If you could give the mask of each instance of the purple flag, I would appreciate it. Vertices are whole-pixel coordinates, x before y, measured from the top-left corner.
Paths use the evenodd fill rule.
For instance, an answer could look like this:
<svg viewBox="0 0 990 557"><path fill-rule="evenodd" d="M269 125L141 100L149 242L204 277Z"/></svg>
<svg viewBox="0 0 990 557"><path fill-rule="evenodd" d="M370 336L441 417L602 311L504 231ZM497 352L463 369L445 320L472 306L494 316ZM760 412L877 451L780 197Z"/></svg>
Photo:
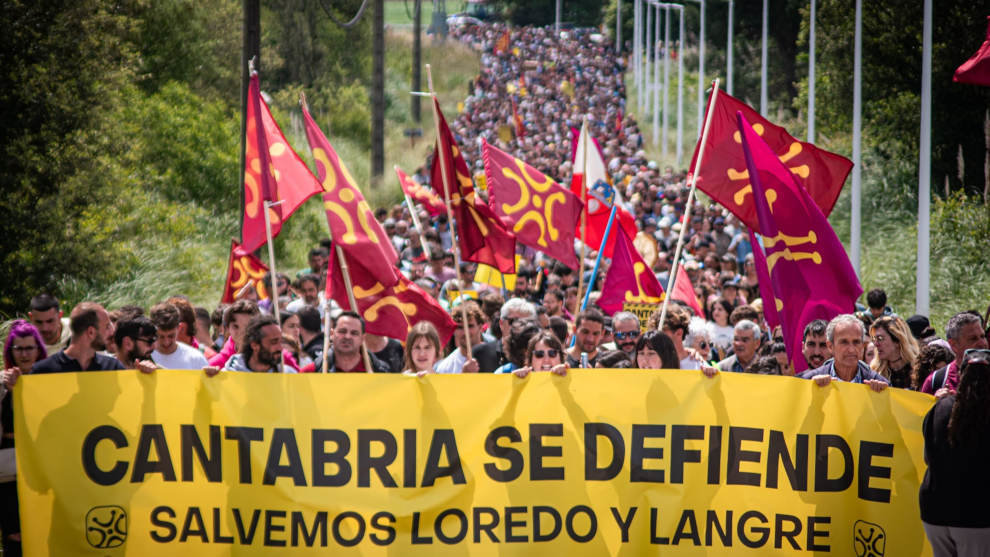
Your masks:
<svg viewBox="0 0 990 557"><path fill-rule="evenodd" d="M766 258L767 275L772 289L772 299L764 299L764 308L770 303L777 310L789 356L797 373L808 368L800 348L805 325L815 319L829 320L839 314L852 312L862 288L845 252L831 226L810 196L741 114L736 113L752 187Z"/></svg>
<svg viewBox="0 0 990 557"><path fill-rule="evenodd" d="M748 229L749 237L754 257L754 265L758 277L760 294L763 301L763 311L766 322L771 331L781 323L776 303L769 303L776 300L767 267L766 258L763 247L758 240L752 229Z"/></svg>

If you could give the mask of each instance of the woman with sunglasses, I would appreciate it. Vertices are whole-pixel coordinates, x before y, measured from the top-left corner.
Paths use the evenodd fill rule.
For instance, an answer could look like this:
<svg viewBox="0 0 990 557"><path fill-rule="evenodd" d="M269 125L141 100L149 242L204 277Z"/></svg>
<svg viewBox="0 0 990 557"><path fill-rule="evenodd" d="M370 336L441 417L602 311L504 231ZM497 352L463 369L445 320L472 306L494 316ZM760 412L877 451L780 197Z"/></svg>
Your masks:
<svg viewBox="0 0 990 557"><path fill-rule="evenodd" d="M923 420L923 433L925 441L924 456L928 466L919 494L921 519L935 556L968 556L987 555L986 549L990 544L990 477L985 470L990 455L990 349L969 349L964 352L960 368L960 379L956 394L950 394L938 400Z"/></svg>
<svg viewBox="0 0 990 557"><path fill-rule="evenodd" d="M711 339L711 335L704 319L697 317L692 317L689 324L688 333L684 340L684 346L694 350L701 361L713 366L721 359L718 356L716 348Z"/></svg>
<svg viewBox="0 0 990 557"><path fill-rule="evenodd" d="M882 316L871 324L869 332L876 349L876 355L870 363L871 368L879 373L889 380L892 387L916 390L920 387L917 377L914 373L914 365L920 351L919 347L908 326L904 320L897 316Z"/></svg>
<svg viewBox="0 0 990 557"><path fill-rule="evenodd" d="M548 372L565 377L568 368L564 362L564 354L562 343L554 334L545 331L537 334L529 340L525 358L525 366L514 370L513 374L520 378L524 378L533 371Z"/></svg>
<svg viewBox="0 0 990 557"><path fill-rule="evenodd" d="M19 376L29 373L34 363L47 357L47 351L39 331L31 324L24 320L15 320L12 325L4 346L4 364L7 369L0 371L0 426L3 432L0 441L0 449L14 449L13 408L14 387ZM4 556L21 556L20 527L16 481L0 483L0 531L3 535L2 545Z"/></svg>
<svg viewBox="0 0 990 557"><path fill-rule="evenodd" d="M659 331L651 330L640 336L636 348L636 366L640 369L681 369L675 345L668 335Z"/></svg>

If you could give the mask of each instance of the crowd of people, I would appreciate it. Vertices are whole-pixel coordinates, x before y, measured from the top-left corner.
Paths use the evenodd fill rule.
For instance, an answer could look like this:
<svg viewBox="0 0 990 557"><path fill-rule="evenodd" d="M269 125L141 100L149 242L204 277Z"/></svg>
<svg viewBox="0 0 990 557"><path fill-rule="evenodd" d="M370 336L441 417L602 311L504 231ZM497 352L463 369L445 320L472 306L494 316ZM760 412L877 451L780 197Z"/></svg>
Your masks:
<svg viewBox="0 0 990 557"><path fill-rule="evenodd" d="M308 265L293 276L276 275L276 293L260 301L254 289L244 289L236 301L210 308L195 306L180 294L147 308L131 305L109 309L89 300L65 309L51 294L39 294L7 331L0 377L1 448L14 447L12 409L18 377L30 373L136 369L147 374L166 369L201 369L207 378L222 372L386 372L412 375L474 373L512 374L521 379L536 371L564 375L572 368L694 369L709 377L734 372L803 377L823 386L835 381L862 383L879 392L889 386L931 393L941 400L932 430L948 427L950 440L978 437L969 421L953 430L954 399L965 391L975 382L966 371L990 361L985 319L974 311L961 311L950 319L940 339L925 316L898 317L888 305L883 289L872 289L857 312L807 324L799 350L809 369L795 370L780 331L766 327L747 232L733 215L714 203L698 202L690 222L684 222L688 189L683 173L664 170L647 158L635 119L624 113L624 64L605 39L587 30L573 30L558 38L549 28L513 29L509 48L494 48L507 29L499 24L455 29L455 36L481 50L482 69L451 127L471 168L481 171L481 139L490 141L563 183L571 178L572 130L587 118L627 209L636 217L639 229L635 245L664 285L679 228L687 227L683 263L704 313L696 316L687 304L672 300L663 318L657 310L646 322L629 310L606 315L593 305L605 274L590 280L591 258L575 271L522 245L513 289L474 282L474 264L455 266L444 218L421 213L422 229L417 229L406 206L379 209L376 215L395 246L401 270L442 304L458 326L448 343L429 321L414 323L404 340L369 334L363 316L324 299L330 243L324 240L310 251ZM19 555L19 527L14 483L0 483L0 525L5 555ZM581 307L580 272L593 293L589 307ZM429 186L428 162L413 177ZM514 137L499 137L499 127L513 126ZM938 525L942 516L932 511L925 520ZM514 111L521 117L524 135L514 121Z"/></svg>

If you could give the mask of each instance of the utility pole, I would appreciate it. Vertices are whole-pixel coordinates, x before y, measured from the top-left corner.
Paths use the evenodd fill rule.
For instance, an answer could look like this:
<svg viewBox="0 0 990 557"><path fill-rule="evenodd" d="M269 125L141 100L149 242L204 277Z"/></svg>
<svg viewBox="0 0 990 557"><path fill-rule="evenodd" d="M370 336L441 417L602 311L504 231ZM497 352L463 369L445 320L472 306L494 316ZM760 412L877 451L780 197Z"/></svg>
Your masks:
<svg viewBox="0 0 990 557"><path fill-rule="evenodd" d="M413 47L412 91L421 91L421 16L421 0L414 0ZM411 95L411 112L414 122L421 123L421 110L420 97L416 95Z"/></svg>
<svg viewBox="0 0 990 557"><path fill-rule="evenodd" d="M384 35L384 0L374 0L373 37L373 72L372 95L372 110L371 181L373 187L380 186L384 175Z"/></svg>
<svg viewBox="0 0 990 557"><path fill-rule="evenodd" d="M240 181L238 185L240 196L241 217L240 221L241 229L241 238L243 241L243 227L245 199L244 186L244 170L245 166L246 134L247 98L250 80L249 62L253 57L255 61L255 68L260 69L260 0L243 0L243 16L241 70L242 68L241 113L242 119L240 165Z"/></svg>

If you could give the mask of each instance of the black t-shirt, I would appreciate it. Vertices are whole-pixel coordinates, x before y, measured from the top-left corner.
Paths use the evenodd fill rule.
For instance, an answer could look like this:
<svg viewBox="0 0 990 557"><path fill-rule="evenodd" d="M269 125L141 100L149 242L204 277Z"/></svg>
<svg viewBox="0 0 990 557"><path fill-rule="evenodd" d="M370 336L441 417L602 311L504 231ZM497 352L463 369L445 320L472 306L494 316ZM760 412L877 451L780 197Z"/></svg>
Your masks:
<svg viewBox="0 0 990 557"><path fill-rule="evenodd" d="M479 371L483 373L492 373L499 367L507 362L502 351L502 342L500 339L475 345L472 350L472 357L479 363Z"/></svg>
<svg viewBox="0 0 990 557"><path fill-rule="evenodd" d="M63 349L55 354L45 359L35 363L32 368L32 373L52 373L69 372L122 370L126 369L120 361L113 357L104 355L99 353L95 354L87 369L82 369L81 364L76 360L66 355Z"/></svg>
<svg viewBox="0 0 990 557"><path fill-rule="evenodd" d="M569 368L580 368L581 366L580 358L574 358L569 354L565 353L565 360ZM588 365L590 368L594 368L596 364L597 360L601 353L600 350L595 353L594 357L589 357Z"/></svg>
<svg viewBox="0 0 990 557"><path fill-rule="evenodd" d="M389 338L385 348L378 352L371 353L376 357L386 363L390 368L390 372L401 372L403 367L404 351L401 343L395 339Z"/></svg>

